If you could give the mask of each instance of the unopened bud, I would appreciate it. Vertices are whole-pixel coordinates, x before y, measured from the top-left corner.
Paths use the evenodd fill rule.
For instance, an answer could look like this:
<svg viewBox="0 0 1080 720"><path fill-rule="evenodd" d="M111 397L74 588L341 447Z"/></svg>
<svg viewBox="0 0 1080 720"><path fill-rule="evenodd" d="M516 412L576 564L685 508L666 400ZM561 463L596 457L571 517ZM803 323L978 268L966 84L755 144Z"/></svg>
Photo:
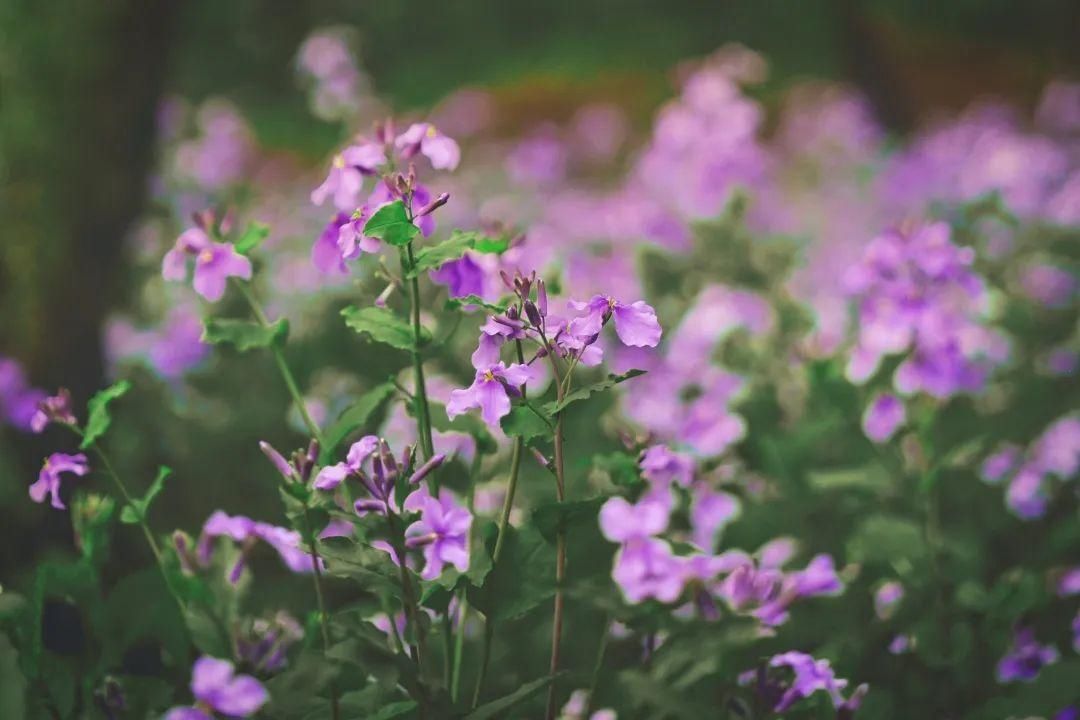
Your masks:
<svg viewBox="0 0 1080 720"><path fill-rule="evenodd" d="M537 281L537 303L541 316L547 317L548 312L548 299L546 289L546 285L542 278Z"/></svg>
<svg viewBox="0 0 1080 720"><path fill-rule="evenodd" d="M525 313L530 322L536 327L541 327L542 323L542 318L540 313L535 304L530 300L526 300L523 305Z"/></svg>
<svg viewBox="0 0 1080 720"><path fill-rule="evenodd" d="M444 461L446 456L443 454L436 454L416 470L409 479L409 484L417 484L424 480L429 474L440 466Z"/></svg>
<svg viewBox="0 0 1080 720"><path fill-rule="evenodd" d="M448 202L450 196L449 193L443 193L423 207L416 213L415 218L423 217L430 214L440 207L444 205Z"/></svg>

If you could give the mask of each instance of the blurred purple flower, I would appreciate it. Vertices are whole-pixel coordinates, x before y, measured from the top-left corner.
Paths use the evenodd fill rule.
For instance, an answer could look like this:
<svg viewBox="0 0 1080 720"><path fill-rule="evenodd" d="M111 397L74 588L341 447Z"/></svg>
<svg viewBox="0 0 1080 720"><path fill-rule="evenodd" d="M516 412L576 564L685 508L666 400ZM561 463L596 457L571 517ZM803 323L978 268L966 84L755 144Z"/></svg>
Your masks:
<svg viewBox="0 0 1080 720"><path fill-rule="evenodd" d="M460 161L460 149L456 141L438 131L431 123L414 123L404 132L397 137L394 142L395 147L404 159L410 159L419 153L427 157L434 169L453 171L458 165Z"/></svg>
<svg viewBox="0 0 1080 720"><path fill-rule="evenodd" d="M656 486L666 486L674 482L683 487L689 487L693 481L696 467L693 458L686 454L672 451L666 445L658 444L650 447L645 450L639 463L642 474L648 481Z"/></svg>
<svg viewBox="0 0 1080 720"><path fill-rule="evenodd" d="M1052 645L1039 645L1033 631L1028 628L1020 628L1015 631L1012 647L1006 655L1002 657L997 666L997 677L1000 684L1017 681L1028 682L1034 680L1045 666L1055 663L1059 656L1058 651Z"/></svg>
<svg viewBox="0 0 1080 720"><path fill-rule="evenodd" d="M49 423L56 423L72 425L77 424L77 420L72 410L70 392L65 388L59 388L57 395L45 398L39 403L38 408L32 417L30 423L32 431L36 433L42 433Z"/></svg>
<svg viewBox="0 0 1080 720"><path fill-rule="evenodd" d="M269 695L260 682L250 675L237 675L231 662L203 655L194 663L190 688L196 699L196 707L179 707L171 709L164 720L213 720L215 712L234 718L245 718L254 715L269 699Z"/></svg>
<svg viewBox="0 0 1080 720"><path fill-rule="evenodd" d="M651 598L667 603L674 602L682 592L685 577L681 560L673 554L668 543L655 538L632 538L623 545L617 555L611 576L619 586L628 602L635 604Z"/></svg>
<svg viewBox="0 0 1080 720"><path fill-rule="evenodd" d="M646 495L633 505L622 497L613 497L607 500L601 508L599 515L599 523L603 536L613 542L623 543L636 539L642 539L657 535L667 529L670 514L672 510L673 498L668 490L657 490Z"/></svg>
<svg viewBox="0 0 1080 720"><path fill-rule="evenodd" d="M224 294L228 277L238 277L249 281L252 275L252 266L250 260L237 252L230 243L214 243L202 228L190 228L179 236L173 248L163 258L162 275L164 279L172 281L184 281L187 276L186 258L189 254L195 256L194 287L197 293L210 302L217 302Z"/></svg>
<svg viewBox="0 0 1080 720"><path fill-rule="evenodd" d="M879 394L872 399L864 414L862 423L864 432L868 438L877 443L887 442L904 422L906 415L904 404L897 396L890 394Z"/></svg>
<svg viewBox="0 0 1080 720"><path fill-rule="evenodd" d="M34 502L42 503L48 495L53 508L60 510L67 509L60 497L61 480L64 473L69 473L78 476L85 476L90 470L86 455L81 453L73 455L61 453L54 453L46 458L39 473L38 480L29 487L29 495Z"/></svg>
<svg viewBox="0 0 1080 720"><path fill-rule="evenodd" d="M571 332L579 336L596 335L609 318L613 318L617 335L624 345L635 347L655 347L659 342L662 332L654 309L643 301L637 301L630 304L623 303L610 296L596 295L587 302L570 301L570 306L579 311L586 311L587 315L573 319L567 329L572 328Z"/></svg>
<svg viewBox="0 0 1080 720"><path fill-rule="evenodd" d="M31 422L38 409L38 404L47 396L44 391L30 386L27 382L22 366L14 359L0 356L0 416L17 429L28 431L32 429Z"/></svg>
<svg viewBox="0 0 1080 720"><path fill-rule="evenodd" d="M349 214L359 207L361 193L365 176L374 174L377 168L387 162L383 146L374 142L364 142L357 145L351 145L332 158L331 167L324 182L311 193L311 201L314 205L321 206L330 198L336 210Z"/></svg>
<svg viewBox="0 0 1080 720"><path fill-rule="evenodd" d="M879 619L885 620L892 616L895 612L898 605L904 597L904 587L899 581L887 581L878 588L874 595L874 606L875 612Z"/></svg>
<svg viewBox="0 0 1080 720"><path fill-rule="evenodd" d="M230 570L228 575L230 582L237 583L246 565L246 555L250 551L256 540L261 540L273 547L287 567L292 571L298 573L305 573L314 571L314 560L312 555L301 548L302 538L298 532L241 516L230 516L223 511L217 510L209 517L202 528L197 549L198 560L204 566L208 564L213 550L213 540L218 537L225 536L241 544L241 552L234 566Z"/></svg>

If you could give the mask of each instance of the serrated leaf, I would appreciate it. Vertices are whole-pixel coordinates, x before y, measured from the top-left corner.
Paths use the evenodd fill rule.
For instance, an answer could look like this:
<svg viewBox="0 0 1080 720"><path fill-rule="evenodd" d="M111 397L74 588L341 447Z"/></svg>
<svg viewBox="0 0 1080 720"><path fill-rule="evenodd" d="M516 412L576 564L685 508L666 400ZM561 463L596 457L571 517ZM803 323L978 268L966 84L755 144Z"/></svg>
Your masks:
<svg viewBox="0 0 1080 720"><path fill-rule="evenodd" d="M88 402L88 416L83 439L80 445L80 449L89 449L95 441L105 433L111 424L111 417L109 413L108 406L112 401L124 395L131 387L131 383L126 380L121 380L113 385L98 392Z"/></svg>
<svg viewBox="0 0 1080 720"><path fill-rule="evenodd" d="M448 239L440 243L423 248L416 252L413 266L406 276L411 278L419 275L424 272L437 269L446 263L461 258L467 250L472 249L475 243L475 233L464 233L460 231L454 231Z"/></svg>
<svg viewBox="0 0 1080 720"><path fill-rule="evenodd" d="M587 399L593 394L606 391L625 381L645 374L646 370L632 369L620 374L609 374L605 380L580 388L565 396L561 402L551 402L544 405L544 410L550 415L555 415L562 411L568 406L576 402Z"/></svg>
<svg viewBox="0 0 1080 720"><path fill-rule="evenodd" d="M376 307L354 307L343 308L342 314L348 327L363 335L366 335L375 341L401 350L412 351L416 348L412 326L388 309Z"/></svg>
<svg viewBox="0 0 1080 720"><path fill-rule="evenodd" d="M360 581L365 590L377 593L385 597L400 598L399 572L387 553L360 542L345 538L328 538L319 542L319 551L326 563L328 574L339 577L345 577Z"/></svg>
<svg viewBox="0 0 1080 720"><path fill-rule="evenodd" d="M489 720L500 715L514 706L528 699L538 692L545 688L554 681L555 676L547 676L525 684L512 693L482 705L472 712L465 716L464 720Z"/></svg>
<svg viewBox="0 0 1080 720"><path fill-rule="evenodd" d="M512 437L519 437L527 443L537 437L552 437L554 424L551 418L546 415L542 409L530 403L516 402L511 410L501 421L501 428L506 435Z"/></svg>
<svg viewBox="0 0 1080 720"><path fill-rule="evenodd" d="M121 522L127 524L135 524L145 518L151 504L158 494L163 490L165 481L172 473L171 467L161 466L153 482L142 499L133 499L131 504L122 507L120 518Z"/></svg>
<svg viewBox="0 0 1080 720"><path fill-rule="evenodd" d="M284 345L289 331L288 321L283 318L268 326L242 320L210 318L205 321L203 334L201 339L205 342L213 344L226 344L234 346L238 351L244 352L249 350Z"/></svg>
<svg viewBox="0 0 1080 720"><path fill-rule="evenodd" d="M391 245L398 246L407 245L421 230L409 220L403 201L398 200L379 207L365 225L363 231L365 236L378 238Z"/></svg>
<svg viewBox="0 0 1080 720"><path fill-rule="evenodd" d="M324 432L325 445L321 450L321 460L324 464L332 457L339 444L354 431L365 426L371 418L395 392L395 385L391 382L386 382L376 386L361 396L354 404L344 411L334 423Z"/></svg>
<svg viewBox="0 0 1080 720"><path fill-rule="evenodd" d="M257 248L268 236L270 232L270 227L264 223L258 222L252 222L246 227L244 231L234 244L235 250L239 253L245 255L249 254Z"/></svg>
<svg viewBox="0 0 1080 720"><path fill-rule="evenodd" d="M508 304L504 303L491 303L473 294L449 299L444 307L448 310L455 310L471 306L480 307L493 313L498 314L504 313L508 308Z"/></svg>

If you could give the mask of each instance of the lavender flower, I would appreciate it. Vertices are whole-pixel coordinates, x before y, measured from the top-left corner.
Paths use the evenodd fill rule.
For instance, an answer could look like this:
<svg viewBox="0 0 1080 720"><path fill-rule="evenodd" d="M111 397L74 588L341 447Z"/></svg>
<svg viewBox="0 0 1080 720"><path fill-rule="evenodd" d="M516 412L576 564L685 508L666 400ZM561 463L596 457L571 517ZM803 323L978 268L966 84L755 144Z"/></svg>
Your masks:
<svg viewBox="0 0 1080 720"><path fill-rule="evenodd" d="M903 402L893 394L879 394L871 402L863 416L863 429L868 438L877 443L887 442L904 422L906 413Z"/></svg>
<svg viewBox="0 0 1080 720"><path fill-rule="evenodd" d="M1001 447L994 453L986 458L980 468L980 476L985 482L993 484L1002 481L1017 467L1021 458L1021 449L1013 444L1008 444Z"/></svg>
<svg viewBox="0 0 1080 720"><path fill-rule="evenodd" d="M667 528L673 503L673 498L670 492L661 489L647 494L634 505L619 496L608 499L600 509L599 522L602 533L609 541L624 543L632 540L646 538L660 534Z"/></svg>
<svg viewBox="0 0 1080 720"><path fill-rule="evenodd" d="M33 432L42 433L50 422L72 425L77 424L77 420L72 410L70 393L66 388L59 388L57 395L48 397L40 402L37 409L30 422Z"/></svg>
<svg viewBox="0 0 1080 720"><path fill-rule="evenodd" d="M377 168L387 162L384 150L380 144L372 142L364 142L357 145L351 145L333 158L329 172L324 182L311 193L311 203L322 206L331 197L335 209L345 213L350 213L360 205L360 196L365 176L374 174Z"/></svg>
<svg viewBox="0 0 1080 720"><path fill-rule="evenodd" d="M1018 681L1029 682L1035 679L1043 667L1054 663L1059 659L1058 651L1051 645L1039 645L1032 630L1028 628L1020 628L1014 633L1013 645L1009 652L998 661L997 676L999 682L1004 683Z"/></svg>
<svg viewBox="0 0 1080 720"><path fill-rule="evenodd" d="M707 552L711 552L714 548L720 531L738 515L740 508L739 500L731 494L711 490L707 487L703 486L695 490L691 513L692 539L697 546Z"/></svg>
<svg viewBox="0 0 1080 720"><path fill-rule="evenodd" d="M665 445L659 444L647 448L643 454L639 464L643 476L653 484L667 485L673 482L683 487L688 487L693 481L695 470L695 463L692 457L684 453L673 452Z"/></svg>
<svg viewBox="0 0 1080 720"><path fill-rule="evenodd" d="M202 656L195 662L192 671L191 689L197 704L192 707L175 707L167 713L164 720L213 720L215 712L231 717L249 717L258 712L269 699L266 689L252 676L235 674L233 663L208 656Z"/></svg>
<svg viewBox="0 0 1080 720"><path fill-rule="evenodd" d="M1063 597L1080 594L1080 566L1067 569L1061 576L1058 581L1057 588L1057 592L1059 596Z"/></svg>
<svg viewBox="0 0 1080 720"><path fill-rule="evenodd" d="M911 650L912 642L909 636L902 634L897 634L891 640L887 647L889 653L893 655L901 655Z"/></svg>
<svg viewBox="0 0 1080 720"><path fill-rule="evenodd" d="M412 448L406 449L399 463L391 453L385 440L370 435L362 438L351 446L345 462L325 467L318 473L313 484L317 490L333 491L344 481L351 478L357 480L368 493L369 498L360 498L354 502L354 510L361 515L371 512L385 514L398 511L394 495L396 481L401 472L412 465ZM424 465L414 470L408 480L410 485L417 485L431 472L445 461L445 455L436 454Z"/></svg>
<svg viewBox="0 0 1080 720"><path fill-rule="evenodd" d="M468 543L472 517L468 510L456 503L448 490L441 490L437 499L430 496L425 486L408 497L405 503L405 510L419 510L421 517L406 529L406 546L410 548L423 548L425 565L420 576L427 581L439 576L446 564L452 565L460 572L468 571L469 564Z"/></svg>
<svg viewBox="0 0 1080 720"><path fill-rule="evenodd" d="M573 319L568 327L570 333L578 337L596 335L608 320L613 318L617 336L624 344L633 347L656 347L659 342L662 332L654 309L643 301L637 301L630 304L623 303L609 296L597 295L587 302L570 301L570 306L579 311L586 311L586 315Z"/></svg>
<svg viewBox="0 0 1080 720"><path fill-rule="evenodd" d="M774 712L783 713L801 700L810 696L819 691L829 694L835 708L841 708L846 704L841 691L849 684L846 680L836 678L828 660L818 660L805 653L794 651L789 651L772 657L767 665L772 668L789 668L794 675L773 708ZM861 696L866 690L856 691Z"/></svg>
<svg viewBox="0 0 1080 720"><path fill-rule="evenodd" d="M452 391L446 407L447 414L451 419L472 409L480 409L483 420L492 428L498 428L502 417L508 414L511 408L510 394L518 395L520 387L538 378L536 371L528 365L515 363L507 366L502 362L486 363L483 356L474 355L473 363L476 370L474 381L470 387Z"/></svg>
<svg viewBox="0 0 1080 720"><path fill-rule="evenodd" d="M64 473L70 473L80 477L86 475L90 469L85 455L81 453L73 455L61 453L53 453L45 459L36 482L29 487L29 494L32 500L37 503L43 503L46 496L50 496L52 507L59 510L67 509L60 497L61 478Z"/></svg>
<svg viewBox="0 0 1080 720"><path fill-rule="evenodd" d="M298 532L241 516L230 516L219 509L209 517L202 528L197 550L198 561L204 566L208 565L213 548L213 540L224 535L241 544L241 553L229 574L229 580L233 583L238 582L246 564L246 557L257 540L262 540L274 548L286 566L292 571L298 573L305 573L314 571L314 559L312 555L301 548L302 538Z"/></svg>
<svg viewBox="0 0 1080 720"><path fill-rule="evenodd" d="M46 396L45 392L29 385L21 365L14 359L0 356L0 417L18 429L28 431L32 430L31 422L38 409L38 405Z"/></svg>
<svg viewBox="0 0 1080 720"><path fill-rule="evenodd" d="M235 638L237 657L248 666L257 670L271 673L278 672L286 666L288 652L296 643L304 637L304 629L297 620L285 611L280 611L271 619L260 618L253 621L246 630Z"/></svg>
<svg viewBox="0 0 1080 720"><path fill-rule="evenodd" d="M633 538L623 545L616 558L612 576L628 602L636 604L650 598L667 603L674 602L682 592L685 577L682 560L673 554L668 543L654 538Z"/></svg>
<svg viewBox="0 0 1080 720"><path fill-rule="evenodd" d="M237 252L231 244L213 242L203 228L190 228L179 236L173 249L168 252L163 259L162 274L164 279L172 281L184 281L187 275L186 260L188 255L195 255L195 265L193 286L197 293L210 302L216 302L223 297L228 277L238 277L249 281L252 275L252 266L250 260Z"/></svg>
<svg viewBox="0 0 1080 720"><path fill-rule="evenodd" d="M441 133L431 123L414 123L404 132L395 139L394 143L395 147L404 159L409 159L419 153L427 157L434 169L451 171L457 168L460 161L460 149L456 141Z"/></svg>

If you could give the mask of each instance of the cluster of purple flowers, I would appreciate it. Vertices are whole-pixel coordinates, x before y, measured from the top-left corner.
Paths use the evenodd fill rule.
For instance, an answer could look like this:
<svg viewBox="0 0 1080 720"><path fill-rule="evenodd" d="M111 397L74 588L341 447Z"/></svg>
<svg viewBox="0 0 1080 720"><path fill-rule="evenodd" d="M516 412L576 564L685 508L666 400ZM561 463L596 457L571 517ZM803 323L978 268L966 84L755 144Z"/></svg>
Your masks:
<svg viewBox="0 0 1080 720"><path fill-rule="evenodd" d="M983 461L980 473L984 480L991 483L1008 482L1006 500L1011 510L1021 518L1030 519L1041 517L1045 514L1052 487L1052 477L1061 482L1074 480L1080 468L1080 416L1070 414L1056 420L1031 445L1026 452L1014 444L1002 445Z"/></svg>
<svg viewBox="0 0 1080 720"><path fill-rule="evenodd" d="M249 555L259 541L265 542L275 550L287 568L296 573L308 573L314 570L317 562L310 552L302 548L302 539L299 532L239 515L231 516L220 510L211 514L204 524L193 552L186 537L181 533L174 534L174 541L183 566L190 571L207 567L211 564L216 538L228 538L239 546L239 553L227 574L229 581L235 584L239 581L246 566Z"/></svg>
<svg viewBox="0 0 1080 720"><path fill-rule="evenodd" d="M717 600L733 612L750 614L769 627L786 622L790 605L798 599L840 593L843 588L830 555L818 555L802 570L787 572L781 570L795 551L793 542L784 537L765 545L755 558L737 549L716 554L715 547L720 530L737 515L739 504L734 497L713 489L705 478L697 477L695 463L689 456L656 444L643 453L639 466L649 486L636 504L618 496L607 501L601 509L599 523L605 538L621 545L612 574L628 602L637 603L650 599L674 604L690 587L693 605L709 620L718 615ZM670 543L659 536L668 530L679 492L676 488L686 489L691 499L689 535L699 550L688 555L676 555Z"/></svg>
<svg viewBox="0 0 1080 720"><path fill-rule="evenodd" d="M317 117L327 120L342 120L354 117L376 101L369 96L368 81L357 67L343 31L329 29L313 33L302 44L297 55L298 70L309 85L309 99L312 111Z"/></svg>
<svg viewBox="0 0 1080 720"><path fill-rule="evenodd" d="M886 355L906 354L893 376L893 385L900 394L923 392L941 399L963 392L975 392L983 388L989 369L1008 358L1008 346L1004 338L984 321L987 299L985 281L971 269L975 251L952 243L949 225L940 222L885 233L870 241L860 262L849 269L845 279L848 291L858 302L858 338L847 367L848 378L860 384L872 377Z"/></svg>
<svg viewBox="0 0 1080 720"><path fill-rule="evenodd" d="M195 699L194 706L172 708L165 716L165 720L214 720L216 712L232 718L244 718L254 716L269 700L269 693L257 679L249 675L236 674L232 662L203 655L193 665L190 687Z"/></svg>

